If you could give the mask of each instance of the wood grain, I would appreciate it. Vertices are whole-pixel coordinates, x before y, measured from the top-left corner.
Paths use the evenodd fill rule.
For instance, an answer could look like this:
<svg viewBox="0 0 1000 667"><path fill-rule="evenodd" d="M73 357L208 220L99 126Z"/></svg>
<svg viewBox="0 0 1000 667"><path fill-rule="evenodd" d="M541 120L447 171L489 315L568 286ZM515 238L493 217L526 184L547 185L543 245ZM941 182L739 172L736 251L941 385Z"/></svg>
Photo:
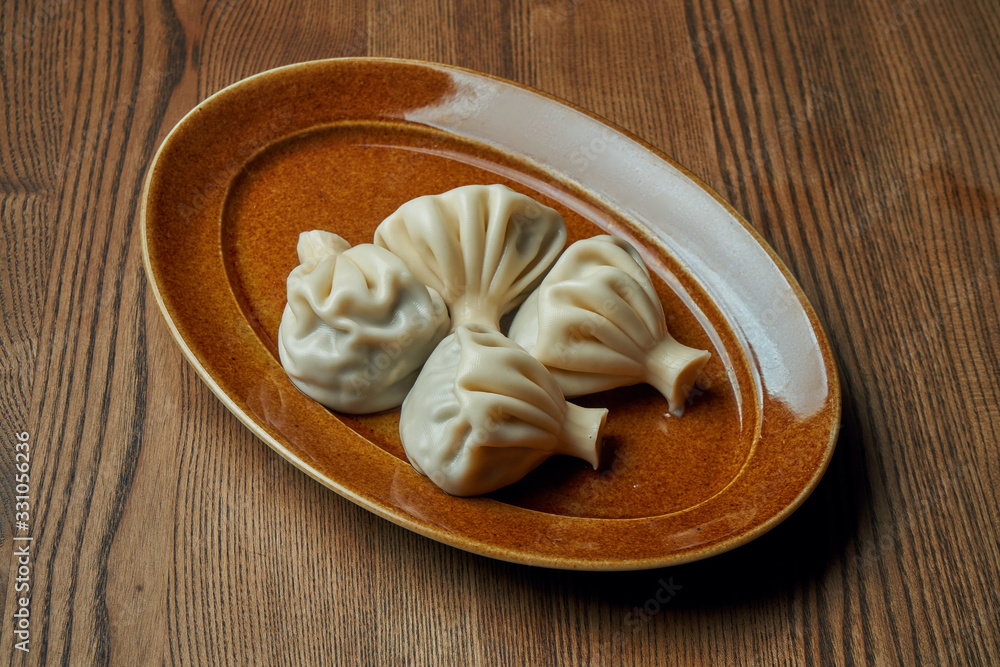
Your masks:
<svg viewBox="0 0 1000 667"><path fill-rule="evenodd" d="M1000 12L996 3L888 0L865 3L723 0L606 2L602 0L236 2L38 0L0 4L0 158L2 449L0 453L2 660L13 664L1000 664L1000 557L996 518L1000 512L1000 352L1000 111ZM837 454L819 489L792 518L765 537L733 553L670 570L617 574L553 572L495 562L443 546L389 524L319 486L270 451L225 410L184 361L147 291L139 248L138 205L144 172L165 133L197 102L235 80L283 64L348 54L421 58L469 67L540 88L596 112L674 156L715 188L753 223L796 274L828 329L843 377L845 413ZM14 433L31 434L31 652L14 651Z"/></svg>

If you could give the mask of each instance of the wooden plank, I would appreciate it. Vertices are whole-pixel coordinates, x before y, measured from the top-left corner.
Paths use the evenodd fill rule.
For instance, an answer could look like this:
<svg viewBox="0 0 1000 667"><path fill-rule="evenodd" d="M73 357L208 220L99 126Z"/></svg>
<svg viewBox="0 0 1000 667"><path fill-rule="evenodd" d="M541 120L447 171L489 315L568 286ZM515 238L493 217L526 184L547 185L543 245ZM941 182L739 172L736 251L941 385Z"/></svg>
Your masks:
<svg viewBox="0 0 1000 667"><path fill-rule="evenodd" d="M0 6L0 238L1 428L6 445L0 454L0 598L3 602L0 661L22 664L637 664L1000 663L1000 550L997 537L1000 416L1000 159L998 9L995 2L888 1L856 5L733 0L662 3L645 0L512 0L491 4L462 0L182 3L45 0ZM461 65L532 85L592 110L673 155L730 200L766 238L798 277L829 332L844 381L844 420L837 453L819 489L791 519L751 545L707 561L659 571L610 574L554 572L500 563L437 544L381 520L308 479L253 437L217 400L184 361L147 290L139 248L138 205L144 173L161 139L195 103L235 80L284 63L347 55L413 57ZM13 437L21 429L31 433L31 656L15 650L16 577Z"/></svg>

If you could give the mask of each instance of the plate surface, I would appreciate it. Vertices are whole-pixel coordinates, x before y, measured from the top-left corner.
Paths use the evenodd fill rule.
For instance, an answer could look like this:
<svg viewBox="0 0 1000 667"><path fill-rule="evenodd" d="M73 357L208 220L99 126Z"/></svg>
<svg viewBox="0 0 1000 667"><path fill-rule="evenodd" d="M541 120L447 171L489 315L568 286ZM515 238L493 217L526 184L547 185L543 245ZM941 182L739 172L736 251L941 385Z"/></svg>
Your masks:
<svg viewBox="0 0 1000 667"><path fill-rule="evenodd" d="M234 84L201 103L178 124L159 148L147 180L142 213L144 257L151 288L177 342L209 387L263 441L323 485L399 525L456 547L504 560L551 567L602 570L650 568L691 561L731 549L767 531L796 509L819 481L832 455L840 417L839 386L831 351L813 310L787 269L745 221L713 192L662 153L588 113L522 86L458 68L412 61L356 58L311 62L272 70ZM398 410L362 417L334 414L300 393L287 379L277 359L276 336L299 231L318 228L334 231L353 243L370 242L376 225L406 200L471 183L503 183L561 211L568 224L570 241L609 232L632 241L647 261L676 339L714 353L682 419L669 416L665 401L649 387L626 388L576 400L583 405L609 407L606 462L598 473L573 458L555 457L514 486L481 498L450 498L410 467L398 439Z"/></svg>

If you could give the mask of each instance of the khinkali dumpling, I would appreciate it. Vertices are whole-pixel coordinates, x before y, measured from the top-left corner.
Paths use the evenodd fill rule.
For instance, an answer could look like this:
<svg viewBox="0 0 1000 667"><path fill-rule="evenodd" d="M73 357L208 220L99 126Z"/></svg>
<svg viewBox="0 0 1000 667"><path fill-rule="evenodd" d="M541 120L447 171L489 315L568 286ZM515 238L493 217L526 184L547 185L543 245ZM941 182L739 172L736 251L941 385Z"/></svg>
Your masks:
<svg viewBox="0 0 1000 667"><path fill-rule="evenodd" d="M420 280L440 293L450 308L453 327L473 322L497 329L500 317L523 301L529 291L534 288L565 245L566 233L565 223L558 212L502 185L468 185L437 195L422 196L407 202L382 222L375 231L374 244L388 249L401 258Z"/></svg>
<svg viewBox="0 0 1000 667"><path fill-rule="evenodd" d="M287 278L287 302L279 328L278 343L280 361L291 380L301 391L331 409L350 413L371 413L400 405L434 347L451 329L447 308L439 294L419 281L397 256L382 248L367 243L352 247L342 238L331 233L317 230L300 234L297 249L300 263Z"/></svg>
<svg viewBox="0 0 1000 667"><path fill-rule="evenodd" d="M608 410L580 407L566 402L554 379L538 361L499 332L477 325L459 326L441 342L429 358L401 409L400 432L403 447L413 466L449 494L463 496L484 494L517 481L553 454L566 454L584 459L597 469L599 461L601 435Z"/></svg>
<svg viewBox="0 0 1000 667"><path fill-rule="evenodd" d="M641 257L626 241L610 236L599 236L573 243L554 266L539 287L524 303L512 322L509 336L550 369L567 398L647 381L657 388L668 401L670 412L679 417L683 412L686 397L711 353L679 344L667 331L663 310Z"/></svg>

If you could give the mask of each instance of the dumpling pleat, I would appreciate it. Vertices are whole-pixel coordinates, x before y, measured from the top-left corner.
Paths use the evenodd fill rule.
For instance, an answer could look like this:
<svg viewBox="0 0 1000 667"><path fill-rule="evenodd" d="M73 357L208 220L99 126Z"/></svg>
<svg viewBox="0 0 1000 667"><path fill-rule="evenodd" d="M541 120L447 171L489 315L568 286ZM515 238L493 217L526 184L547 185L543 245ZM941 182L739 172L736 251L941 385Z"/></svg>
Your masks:
<svg viewBox="0 0 1000 667"><path fill-rule="evenodd" d="M451 310L454 326L465 323L482 324L497 329L502 315L517 306L541 279L565 244L566 232L564 221L556 211L501 185L471 185L457 188L439 195L419 197L404 204L380 224L375 233L375 243L397 254L425 284L438 290Z"/></svg>

